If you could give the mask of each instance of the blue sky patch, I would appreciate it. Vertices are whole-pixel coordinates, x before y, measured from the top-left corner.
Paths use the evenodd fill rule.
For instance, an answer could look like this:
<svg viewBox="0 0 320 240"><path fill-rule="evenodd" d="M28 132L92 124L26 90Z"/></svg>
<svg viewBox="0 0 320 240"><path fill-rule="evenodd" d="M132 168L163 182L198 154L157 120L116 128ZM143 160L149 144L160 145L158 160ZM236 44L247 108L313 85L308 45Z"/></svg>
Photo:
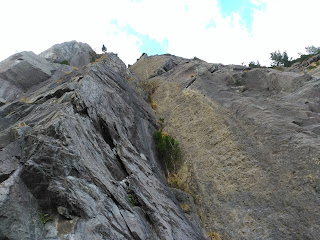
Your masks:
<svg viewBox="0 0 320 240"><path fill-rule="evenodd" d="M142 53L147 53L148 55L163 54L167 53L168 45L168 39L166 39L161 42L151 38L149 37L151 36L147 35L140 34L136 31L129 25L127 25L124 27L119 27L118 23L116 19L112 19L110 23L114 25L123 32L125 32L129 35L133 35L137 37L141 41L142 45L139 46L139 51Z"/></svg>
<svg viewBox="0 0 320 240"><path fill-rule="evenodd" d="M211 27L215 28L216 26L216 24L213 19L210 19L209 23L206 25L206 29L210 28Z"/></svg>
<svg viewBox="0 0 320 240"><path fill-rule="evenodd" d="M168 41L166 38L163 42L159 42L154 39L149 39L151 38L147 35L142 35L141 38L143 44L139 47L139 51L142 53L146 53L149 55L163 54L167 53L168 45Z"/></svg>
<svg viewBox="0 0 320 240"><path fill-rule="evenodd" d="M260 9L260 10L265 6L263 5L259 6L259 7L254 4L249 0L219 0L219 5L221 9L221 12L224 17L231 16L232 12L238 13L241 17L242 21L242 24L245 25L248 30L251 31L252 24L253 20L253 14L255 9Z"/></svg>

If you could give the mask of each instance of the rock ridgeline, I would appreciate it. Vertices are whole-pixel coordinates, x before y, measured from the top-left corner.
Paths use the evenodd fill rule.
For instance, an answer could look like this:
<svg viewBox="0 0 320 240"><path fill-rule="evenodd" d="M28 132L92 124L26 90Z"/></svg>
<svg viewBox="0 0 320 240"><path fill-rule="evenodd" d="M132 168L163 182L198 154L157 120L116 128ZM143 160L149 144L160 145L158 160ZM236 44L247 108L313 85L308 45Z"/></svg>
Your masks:
<svg viewBox="0 0 320 240"><path fill-rule="evenodd" d="M320 234L319 212L320 196L320 140L320 81L317 68L301 72L303 63L285 72L264 68L253 69L235 65L210 64L197 58L186 59L170 55L150 56L144 54L129 70L116 54L108 53L95 62L89 63L97 57L88 45L74 41L56 45L37 56L31 52L18 53L0 63L0 239L8 240L25 239L213 239L317 239ZM163 172L163 165L158 157L153 140L153 134L159 127L159 117L164 131L175 137L180 143L184 161L177 174L175 188L168 187ZM142 97L155 103L152 109ZM58 64L66 59L71 66Z"/></svg>
<svg viewBox="0 0 320 240"><path fill-rule="evenodd" d="M56 52L62 55L52 54L49 61L30 52L16 54L0 63L1 93L3 104L0 109L0 239L12 240L25 239L177 239L204 239L201 230L187 219L171 189L167 186L156 153L152 135L157 128L156 118L153 111L124 78L132 74L115 54L108 53L98 62L90 63L88 54L79 57L89 61L79 69L55 63L64 58L73 64L73 53L63 50L77 48L78 43L72 42L54 46L46 52Z"/></svg>

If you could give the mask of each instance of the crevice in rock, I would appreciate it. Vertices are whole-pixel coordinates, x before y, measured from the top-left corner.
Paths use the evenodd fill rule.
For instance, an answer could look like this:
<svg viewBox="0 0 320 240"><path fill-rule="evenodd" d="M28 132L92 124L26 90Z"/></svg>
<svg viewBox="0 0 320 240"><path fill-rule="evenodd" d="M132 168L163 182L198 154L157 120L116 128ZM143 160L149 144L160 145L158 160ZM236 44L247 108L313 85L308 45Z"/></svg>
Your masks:
<svg viewBox="0 0 320 240"><path fill-rule="evenodd" d="M82 110L78 111L79 114L85 116L89 117L88 110L87 106L86 108L85 106Z"/></svg>
<svg viewBox="0 0 320 240"><path fill-rule="evenodd" d="M141 207L140 207L142 210L144 214L145 219L149 225L151 230L158 236L157 228L154 223L151 219L151 218L148 213L148 211L146 211L146 206L141 205Z"/></svg>
<svg viewBox="0 0 320 240"><path fill-rule="evenodd" d="M125 173L126 176L121 178L122 179L118 179L116 180L120 180L120 181L124 179L125 177L129 176L129 173L128 173L126 168L123 162L120 158L118 154L116 154L116 158L118 163L119 163L120 166L119 166L121 170Z"/></svg>
<svg viewBox="0 0 320 240"><path fill-rule="evenodd" d="M131 230L127 223L125 216L123 216L123 215L120 210L120 213L122 217L123 218L128 230L130 234L135 240L139 240L140 239L138 235L137 237L137 234L134 234Z"/></svg>
<svg viewBox="0 0 320 240"><path fill-rule="evenodd" d="M67 88L62 88L64 89L59 89L52 94L46 96L46 100L51 99L49 98L54 98L54 97L58 99L58 98L62 97L65 93L73 91L71 89Z"/></svg>
<svg viewBox="0 0 320 240"><path fill-rule="evenodd" d="M186 87L184 88L187 89L188 88L195 82L196 78L195 76L194 78L193 78L188 82Z"/></svg>
<svg viewBox="0 0 320 240"><path fill-rule="evenodd" d="M105 163L105 165L108 169L114 179L119 182L126 178L129 175L125 167L125 166L118 155L117 153L115 156L115 159L107 159Z"/></svg>
<svg viewBox="0 0 320 240"><path fill-rule="evenodd" d="M98 129L101 134L101 135L106 143L110 146L110 147L112 150L115 146L113 142L113 140L108 129L108 127L105 121L101 118L99 118L99 128L101 129Z"/></svg>
<svg viewBox="0 0 320 240"><path fill-rule="evenodd" d="M77 113L83 116L91 118L90 117L88 112L88 108L85 104L81 99L81 98L77 96L77 93L75 93L71 98L71 103L73 107L75 113ZM96 128L96 125L95 126Z"/></svg>
<svg viewBox="0 0 320 240"><path fill-rule="evenodd" d="M64 95L65 93L73 91L74 90L72 90L68 88L62 88L64 89L59 89L53 93L45 96L42 96L38 98L33 102L36 103L41 103L46 101L52 98L56 98L58 99Z"/></svg>
<svg viewBox="0 0 320 240"><path fill-rule="evenodd" d="M4 182L5 181L13 174L15 170L14 170L8 174L4 174L0 175L0 183Z"/></svg>
<svg viewBox="0 0 320 240"><path fill-rule="evenodd" d="M115 180L120 181L127 177L129 175L125 166L119 155L115 152L114 153L115 158L107 160L106 162L106 166L109 170ZM101 136L105 142L109 145L111 150L115 149L115 145L112 137L110 133L109 128L107 124L103 119L99 117L98 119L98 123L94 124L96 129L97 129L97 132L101 134ZM116 128L115 131L117 132Z"/></svg>
<svg viewBox="0 0 320 240"><path fill-rule="evenodd" d="M79 82L80 80L84 78L84 76L78 76L80 77L76 77L75 80L75 81Z"/></svg>
<svg viewBox="0 0 320 240"><path fill-rule="evenodd" d="M114 197L110 191L108 191L108 197L110 197L113 202L117 205L119 209L123 209L122 205L120 204L118 200Z"/></svg>
<svg viewBox="0 0 320 240"><path fill-rule="evenodd" d="M298 126L302 126L302 122L298 121L294 121L296 120L292 121L292 123L298 125Z"/></svg>

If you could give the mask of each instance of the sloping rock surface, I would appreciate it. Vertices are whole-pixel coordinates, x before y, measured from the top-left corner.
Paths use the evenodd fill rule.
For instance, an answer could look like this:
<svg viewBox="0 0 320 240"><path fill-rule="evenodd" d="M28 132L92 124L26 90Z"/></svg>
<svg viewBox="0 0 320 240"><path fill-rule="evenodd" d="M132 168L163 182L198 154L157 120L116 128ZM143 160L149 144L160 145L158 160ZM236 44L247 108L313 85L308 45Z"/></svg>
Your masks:
<svg viewBox="0 0 320 240"><path fill-rule="evenodd" d="M189 221L181 209L178 202L162 176L161 166L157 159L152 136L157 127L156 119L153 111L128 83L124 77L131 74L114 54L100 62L88 65L78 70L66 73L59 78L51 78L28 89L25 94L29 101L16 100L0 106L0 239L16 240L21 239L52 239L204 239L200 230ZM41 80L47 79L51 68L49 63L46 69L40 72ZM25 80L30 80L32 85L37 83L29 77ZM12 71L12 66L5 71ZM67 59L68 54L62 58ZM19 78L16 83L21 83Z"/></svg>
<svg viewBox="0 0 320 240"><path fill-rule="evenodd" d="M65 60L67 60L70 65L78 68L87 65L93 59L91 58L96 56L96 54L88 44L80 42L75 41L71 41L55 45L43 52L39 54L39 56L44 58L51 62L59 63Z"/></svg>
<svg viewBox="0 0 320 240"><path fill-rule="evenodd" d="M158 86L151 98L157 106L157 115L164 119L164 131L178 139L184 153L185 162L179 172L182 183L186 185L195 197L200 218L207 233L214 231L219 233L223 239L318 239L320 235L320 130L320 79L307 74L284 72L264 68L254 69L234 65L210 64L198 59L175 58L176 65L168 71L162 71L164 64L172 59L169 55L145 57L129 68L143 81L149 81Z"/></svg>
<svg viewBox="0 0 320 240"><path fill-rule="evenodd" d="M10 101L14 99L17 95L23 91L25 91L33 86L38 84L50 78L53 73L56 69L54 65L49 63L44 59L38 56L32 52L22 52L13 55L0 63L0 84L1 82L0 98Z"/></svg>

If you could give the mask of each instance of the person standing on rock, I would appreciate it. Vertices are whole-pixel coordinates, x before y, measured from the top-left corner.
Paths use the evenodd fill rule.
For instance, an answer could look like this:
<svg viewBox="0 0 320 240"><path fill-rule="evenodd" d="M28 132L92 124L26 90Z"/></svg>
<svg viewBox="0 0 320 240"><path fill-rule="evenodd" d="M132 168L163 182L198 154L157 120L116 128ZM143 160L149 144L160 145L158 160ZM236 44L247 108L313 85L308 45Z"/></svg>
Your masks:
<svg viewBox="0 0 320 240"><path fill-rule="evenodd" d="M103 51L101 52L106 53L107 49L103 43L102 50Z"/></svg>

